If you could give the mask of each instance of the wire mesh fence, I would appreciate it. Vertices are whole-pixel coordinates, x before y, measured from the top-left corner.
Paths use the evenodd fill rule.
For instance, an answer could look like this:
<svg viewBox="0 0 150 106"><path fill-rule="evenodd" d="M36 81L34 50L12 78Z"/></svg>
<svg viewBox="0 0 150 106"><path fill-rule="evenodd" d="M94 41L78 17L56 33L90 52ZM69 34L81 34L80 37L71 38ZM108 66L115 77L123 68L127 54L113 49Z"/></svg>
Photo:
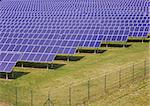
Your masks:
<svg viewBox="0 0 150 106"><path fill-rule="evenodd" d="M140 81L146 79L149 74L149 60L145 60L140 62L129 64L128 66L122 67L112 72L113 73L108 73L104 75L95 77L94 78L90 78L86 81L85 81L78 83L73 83L69 85L66 87L60 88L55 91L47 92L47 94L41 94L43 93L36 91L38 90L33 90L26 88L18 88L14 86L15 87L8 87L6 88L0 87L0 101L11 104L11 105L16 106L78 106L83 105L83 106L97 98L102 97L115 91L122 87L123 87L130 83L136 83L136 81Z"/></svg>

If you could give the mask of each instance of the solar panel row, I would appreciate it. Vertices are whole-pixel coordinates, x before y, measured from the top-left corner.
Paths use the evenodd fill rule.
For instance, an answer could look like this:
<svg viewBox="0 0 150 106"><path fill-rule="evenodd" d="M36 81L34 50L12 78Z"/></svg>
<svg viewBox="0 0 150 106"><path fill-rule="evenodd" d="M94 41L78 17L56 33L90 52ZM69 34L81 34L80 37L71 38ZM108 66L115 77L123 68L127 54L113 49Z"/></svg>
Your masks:
<svg viewBox="0 0 150 106"><path fill-rule="evenodd" d="M45 62L52 62L57 54L74 54L77 48L82 47L100 47L102 41L127 41L129 36L134 37L139 37L143 38L147 37L149 30L148 1L142 0L79 0L18 0L6 0L1 2L0 3L0 9L1 13L0 20L1 18L0 25L0 72L11 72L17 61Z"/></svg>

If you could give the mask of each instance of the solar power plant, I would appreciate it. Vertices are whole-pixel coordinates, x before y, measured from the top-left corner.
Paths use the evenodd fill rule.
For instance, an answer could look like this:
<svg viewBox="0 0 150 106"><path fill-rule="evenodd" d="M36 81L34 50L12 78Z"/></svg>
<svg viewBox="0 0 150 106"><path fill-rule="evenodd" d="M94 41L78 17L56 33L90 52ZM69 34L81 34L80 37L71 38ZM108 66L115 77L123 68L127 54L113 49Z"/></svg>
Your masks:
<svg viewBox="0 0 150 106"><path fill-rule="evenodd" d="M0 24L0 72L12 72L12 69L18 61L41 62L53 62L57 54L74 54L77 48L82 47L87 47L96 48L100 47L102 42L126 42L128 39L128 37L133 37L144 38L148 37L149 29L149 22L148 1L144 0L2 0L0 3L0 9L1 13L0 18L1 19Z"/></svg>

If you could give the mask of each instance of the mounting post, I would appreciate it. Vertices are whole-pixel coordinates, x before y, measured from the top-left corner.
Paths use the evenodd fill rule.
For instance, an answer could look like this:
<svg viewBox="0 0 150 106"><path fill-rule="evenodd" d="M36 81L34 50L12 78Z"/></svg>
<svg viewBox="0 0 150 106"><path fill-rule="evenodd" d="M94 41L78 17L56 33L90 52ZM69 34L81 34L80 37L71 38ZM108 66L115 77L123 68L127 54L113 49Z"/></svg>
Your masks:
<svg viewBox="0 0 150 106"><path fill-rule="evenodd" d="M80 52L79 48L77 51L78 55Z"/></svg>
<svg viewBox="0 0 150 106"><path fill-rule="evenodd" d="M106 47L108 47L108 43L106 41Z"/></svg>
<svg viewBox="0 0 150 106"><path fill-rule="evenodd" d="M13 79L14 77L14 73L12 71L11 76Z"/></svg>
<svg viewBox="0 0 150 106"><path fill-rule="evenodd" d="M125 47L127 47L127 41L125 44Z"/></svg>
<svg viewBox="0 0 150 106"><path fill-rule="evenodd" d="M125 48L125 44L123 44L123 48Z"/></svg>
<svg viewBox="0 0 150 106"><path fill-rule="evenodd" d="M47 62L47 70L49 70L49 64Z"/></svg>
<svg viewBox="0 0 150 106"><path fill-rule="evenodd" d="M142 37L142 43L144 43L144 39Z"/></svg>
<svg viewBox="0 0 150 106"><path fill-rule="evenodd" d="M22 62L21 65L22 69L24 66Z"/></svg>
<svg viewBox="0 0 150 106"><path fill-rule="evenodd" d="M94 54L98 53L96 52L98 51L94 49Z"/></svg>
<svg viewBox="0 0 150 106"><path fill-rule="evenodd" d="M98 52L98 48L95 48L94 50L94 54L97 54Z"/></svg>
<svg viewBox="0 0 150 106"><path fill-rule="evenodd" d="M69 54L67 57L67 61L69 62L70 61Z"/></svg>
<svg viewBox="0 0 150 106"><path fill-rule="evenodd" d="M52 61L51 65L51 69L54 69L54 65Z"/></svg>
<svg viewBox="0 0 150 106"><path fill-rule="evenodd" d="M7 72L6 74L6 80L8 80L9 79L8 74Z"/></svg>

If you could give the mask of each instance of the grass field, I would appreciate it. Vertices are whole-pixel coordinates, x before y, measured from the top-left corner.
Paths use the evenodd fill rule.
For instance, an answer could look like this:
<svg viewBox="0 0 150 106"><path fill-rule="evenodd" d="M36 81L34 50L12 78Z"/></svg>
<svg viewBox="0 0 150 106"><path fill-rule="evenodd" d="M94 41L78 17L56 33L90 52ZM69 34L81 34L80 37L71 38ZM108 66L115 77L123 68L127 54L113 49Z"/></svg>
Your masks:
<svg viewBox="0 0 150 106"><path fill-rule="evenodd" d="M142 81L132 85L132 84L127 86L124 88L120 89L112 94L106 97L103 97L103 99L97 100L96 101L89 104L89 106L106 106L107 103L107 106L149 106L150 104L150 94L149 96L150 84L149 79L145 79L147 80Z"/></svg>
<svg viewBox="0 0 150 106"><path fill-rule="evenodd" d="M83 56L82 60L76 61L69 61L57 60L53 63L57 64L61 64L65 65L61 67L56 69L51 69L47 70L46 68L26 68L16 67L14 68L15 72L22 73L26 74L15 79L10 80L6 81L5 79L0 79L0 94L3 92L8 92L7 88L8 89L11 89L11 87L18 87L24 89L33 89L34 91L38 91L39 94L46 94L50 91L53 91L62 86L67 86L72 83L75 83L79 81L83 81L88 79L91 77L104 75L105 73L109 73L117 70L119 67L127 65L131 63L136 62L149 58L149 43L144 43L138 42L140 43L131 43L130 42L131 46L127 48L116 48L118 47L112 48L114 47L110 48L102 47L98 49L103 50L107 50L103 53L97 54L86 53L82 53L74 55L75 56ZM1 98L2 94L0 97Z"/></svg>

